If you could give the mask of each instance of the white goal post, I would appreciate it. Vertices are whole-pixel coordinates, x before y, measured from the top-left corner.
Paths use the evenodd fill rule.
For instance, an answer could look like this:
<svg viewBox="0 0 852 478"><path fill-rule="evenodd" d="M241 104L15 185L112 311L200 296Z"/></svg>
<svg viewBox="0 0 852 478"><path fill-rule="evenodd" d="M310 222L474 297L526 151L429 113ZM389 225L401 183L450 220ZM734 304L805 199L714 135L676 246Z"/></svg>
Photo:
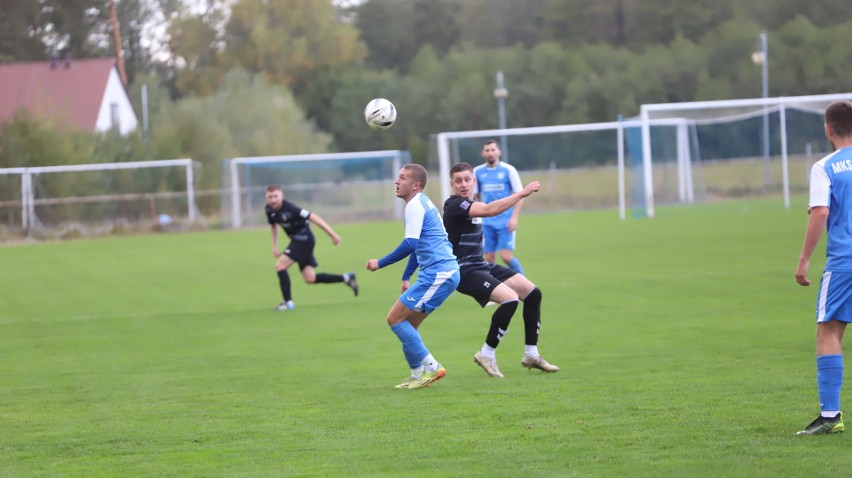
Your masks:
<svg viewBox="0 0 852 478"><path fill-rule="evenodd" d="M618 193L618 202L619 218L626 219L626 198L625 129L632 128L638 128L643 125L638 119L630 119L620 121L596 123L487 130L446 132L437 134L439 168L442 202L450 196L449 172L452 165L460 161L458 152L451 151L451 140L478 138L483 139L496 139L508 136L524 136L558 134L578 134L602 131L610 131L614 133L613 139L616 143L616 162L617 178L613 181ZM673 126L685 131L686 123L680 119L664 119L651 122L655 126ZM678 144L678 158L688 158L687 144ZM521 171L523 166L520 161L508 161ZM561 154L568 156L572 152L562 151Z"/></svg>
<svg viewBox="0 0 852 478"><path fill-rule="evenodd" d="M616 122L469 131L444 132L437 135L437 156L442 198L450 196L449 168L469 156L474 163L479 161L479 147L474 140L495 139L511 148L511 162L522 175L534 175L529 179L544 179L542 193L531 206L541 211L553 211L615 206L614 198L617 190L619 216L624 220L628 206L636 217L655 217L655 204L691 203L716 198L732 198L753 195L783 194L785 207L789 207L791 186L798 193L808 188L804 170L815 158L827 153L822 117L825 107L832 101L852 98L852 93L839 94L692 102L642 105L639 117ZM791 183L790 163L795 175Z"/></svg>
<svg viewBox="0 0 852 478"><path fill-rule="evenodd" d="M764 153L769 161L770 140L777 144L781 160L782 188L785 208L790 208L790 191L788 123L788 112L792 110L805 111L819 116L830 102L838 100L852 100L852 93L835 94L708 101L655 104L641 105L639 120L641 124L642 155L646 200L647 217L654 217L653 154L652 150L651 129L659 121L666 119L678 119L692 126L698 124L720 124L729 119L734 120L742 117L762 115L764 124L762 138L755 136L753 140L762 139L764 144ZM692 171L684 168L691 168L688 156L685 162L678 161L679 189L685 190L684 181L690 181L688 188L691 194ZM769 116L778 113L777 138L769 138ZM682 141L691 142L679 135L678 142Z"/></svg>
<svg viewBox="0 0 852 478"><path fill-rule="evenodd" d="M251 226L253 215L252 198L258 200L268 184L280 184L288 196L301 204L302 198L316 192L321 193L311 199L305 199L312 207L327 208L329 214L338 213L349 219L355 218L360 200L363 206L375 206L370 219L391 216L398 219L402 214L402 204L398 201L388 199L381 188L392 183L403 164L411 161L409 152L401 150L382 150L378 151L247 157L233 158L225 161L228 181L222 185L229 190L229 201L223 201L223 217L227 217L226 205L230 208L231 226L236 229L243 227L245 214ZM365 196L374 192L380 199ZM387 205L377 203L388 200ZM334 202L325 202L320 199L327 199ZM329 217L323 212L323 217Z"/></svg>
<svg viewBox="0 0 852 478"><path fill-rule="evenodd" d="M77 202L89 202L108 201L125 196L121 194L115 194L92 196L81 196L44 199L37 199L33 178L43 174L74 172L82 172L180 167L184 169L186 178L187 217L190 222L195 222L198 218L195 196L193 169L195 163L190 159L174 159L170 160L162 160L110 163L101 163L55 166L12 168L0 169L0 175L21 175L21 224L24 231L28 231L36 225L38 220L35 210L36 205L47 204L59 204Z"/></svg>

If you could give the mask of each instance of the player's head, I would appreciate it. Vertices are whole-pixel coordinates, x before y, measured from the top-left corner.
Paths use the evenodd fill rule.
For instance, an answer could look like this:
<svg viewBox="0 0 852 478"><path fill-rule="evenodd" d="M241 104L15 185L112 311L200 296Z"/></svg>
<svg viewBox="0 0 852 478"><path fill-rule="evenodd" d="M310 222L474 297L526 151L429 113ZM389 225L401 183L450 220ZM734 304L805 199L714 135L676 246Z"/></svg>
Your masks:
<svg viewBox="0 0 852 478"><path fill-rule="evenodd" d="M495 165L496 163L500 161L501 155L501 150L496 140L492 139L487 139L489 140L484 141L482 148L481 153L482 158L491 166Z"/></svg>
<svg viewBox="0 0 852 478"><path fill-rule="evenodd" d="M450 170L450 175L451 185L454 194L461 197L470 198L472 197L475 191L476 180L473 171L473 167L469 164L465 162L461 162L452 166Z"/></svg>
<svg viewBox="0 0 852 478"><path fill-rule="evenodd" d="M852 139L852 102L845 100L833 101L826 109L825 114L825 133L833 148L838 149L838 142L849 143Z"/></svg>
<svg viewBox="0 0 852 478"><path fill-rule="evenodd" d="M280 186L276 184L273 184L266 187L266 198L267 204L271 207L276 209L281 207L283 201L284 195L282 190Z"/></svg>
<svg viewBox="0 0 852 478"><path fill-rule="evenodd" d="M428 180L428 174L426 170L423 166L416 164L406 164L401 169L395 183L397 197L404 199L408 201L417 193L423 191Z"/></svg>

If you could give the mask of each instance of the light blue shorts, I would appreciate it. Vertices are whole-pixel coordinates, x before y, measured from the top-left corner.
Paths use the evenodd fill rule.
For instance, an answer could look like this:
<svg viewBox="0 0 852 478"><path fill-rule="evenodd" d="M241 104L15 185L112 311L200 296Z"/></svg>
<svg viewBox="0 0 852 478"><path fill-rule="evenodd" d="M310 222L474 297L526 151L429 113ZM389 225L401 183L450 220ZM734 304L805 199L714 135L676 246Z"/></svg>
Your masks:
<svg viewBox="0 0 852 478"><path fill-rule="evenodd" d="M821 278L816 310L817 320L818 323L834 320L845 322L852 322L852 272L835 272L825 271Z"/></svg>
<svg viewBox="0 0 852 478"><path fill-rule="evenodd" d="M498 225L483 224L483 251L486 253L494 253L500 250L515 250L515 231L509 231L505 223Z"/></svg>
<svg viewBox="0 0 852 478"><path fill-rule="evenodd" d="M412 311L430 313L439 307L453 291L455 291L460 281L460 274L458 269L441 272L433 274L418 272L417 280L399 297L400 302Z"/></svg>

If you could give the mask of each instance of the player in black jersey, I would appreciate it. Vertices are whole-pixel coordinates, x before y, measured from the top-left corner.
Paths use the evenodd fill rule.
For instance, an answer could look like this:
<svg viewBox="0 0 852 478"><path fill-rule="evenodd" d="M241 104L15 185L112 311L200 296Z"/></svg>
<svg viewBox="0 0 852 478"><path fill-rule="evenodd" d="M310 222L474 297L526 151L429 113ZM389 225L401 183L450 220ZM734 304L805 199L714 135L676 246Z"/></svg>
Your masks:
<svg viewBox="0 0 852 478"><path fill-rule="evenodd" d="M488 375L501 378L505 377L497 366L495 350L506 331L518 305L519 298L524 302L523 313L525 328L525 350L521 365L530 369L534 368L547 372L556 372L560 368L549 363L539 354L537 346L540 326L540 308L542 297L541 291L523 275L507 267L485 261L483 255L482 217L490 217L505 211L522 199L538 191L541 187L538 181L531 182L521 191L499 200L487 204L475 201L476 180L471 165L463 162L453 166L449 173L454 194L444 202L443 222L460 267L461 281L456 290L472 297L483 307L491 301L500 304L492 316L491 325L481 350L474 355L474 361L485 370Z"/></svg>
<svg viewBox="0 0 852 478"><path fill-rule="evenodd" d="M294 263L298 263L304 281L309 284L322 283L344 283L351 288L357 297L359 289L354 272L341 274L317 273L314 268L319 266L314 256L315 238L308 223L312 222L323 229L331 238L336 247L340 242L340 238L320 216L285 200L282 189L277 185L269 185L266 190L266 201L265 212L271 228L273 256L277 258L275 268L278 276L283 302L277 306L277 310L289 310L295 308L291 293L291 285L287 269ZM281 252L278 248L278 225L282 228L290 239L289 245Z"/></svg>

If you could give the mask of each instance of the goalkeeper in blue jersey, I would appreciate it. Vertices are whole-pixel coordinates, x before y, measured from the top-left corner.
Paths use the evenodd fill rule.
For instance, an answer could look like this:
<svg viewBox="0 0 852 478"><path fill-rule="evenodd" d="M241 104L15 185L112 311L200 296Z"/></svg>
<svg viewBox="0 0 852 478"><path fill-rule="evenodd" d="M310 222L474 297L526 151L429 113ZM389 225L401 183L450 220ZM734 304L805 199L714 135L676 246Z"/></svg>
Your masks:
<svg viewBox="0 0 852 478"><path fill-rule="evenodd" d="M823 232L827 228L826 264L821 278L816 307L817 328L816 339L816 358L818 393L820 404L820 415L797 435L815 435L842 432L844 427L840 405L844 366L842 351L842 339L846 325L852 320L852 102L843 100L830 103L825 112L825 133L835 151L816 163L811 169L807 228L795 275L797 283L803 286L811 285L807 277L811 257Z"/></svg>
<svg viewBox="0 0 852 478"><path fill-rule="evenodd" d="M473 169L477 187L475 193L482 202L489 203L504 198L521 191L523 187L517 170L512 166L501 161L501 151L495 139L488 139L483 144L481 155L485 162ZM517 272L523 274L523 270L519 261L514 255L517 224L523 202L522 198L514 206L495 216L483 218L484 258L490 263L495 263L495 253L499 251L501 258L506 265Z"/></svg>
<svg viewBox="0 0 852 478"><path fill-rule="evenodd" d="M370 259L366 264L367 270L374 271L408 258L408 262L402 276L401 295L388 312L387 322L402 344L402 350L411 370L410 376L395 388L414 389L423 388L444 377L446 371L427 349L418 330L419 326L431 312L438 308L456 288L460 282L459 268L437 209L423 191L427 183L428 173L421 165L407 164L400 171L395 183L397 196L405 201L405 232L404 239L395 250L380 259ZM409 284L410 277L419 266L420 270L414 285Z"/></svg>

